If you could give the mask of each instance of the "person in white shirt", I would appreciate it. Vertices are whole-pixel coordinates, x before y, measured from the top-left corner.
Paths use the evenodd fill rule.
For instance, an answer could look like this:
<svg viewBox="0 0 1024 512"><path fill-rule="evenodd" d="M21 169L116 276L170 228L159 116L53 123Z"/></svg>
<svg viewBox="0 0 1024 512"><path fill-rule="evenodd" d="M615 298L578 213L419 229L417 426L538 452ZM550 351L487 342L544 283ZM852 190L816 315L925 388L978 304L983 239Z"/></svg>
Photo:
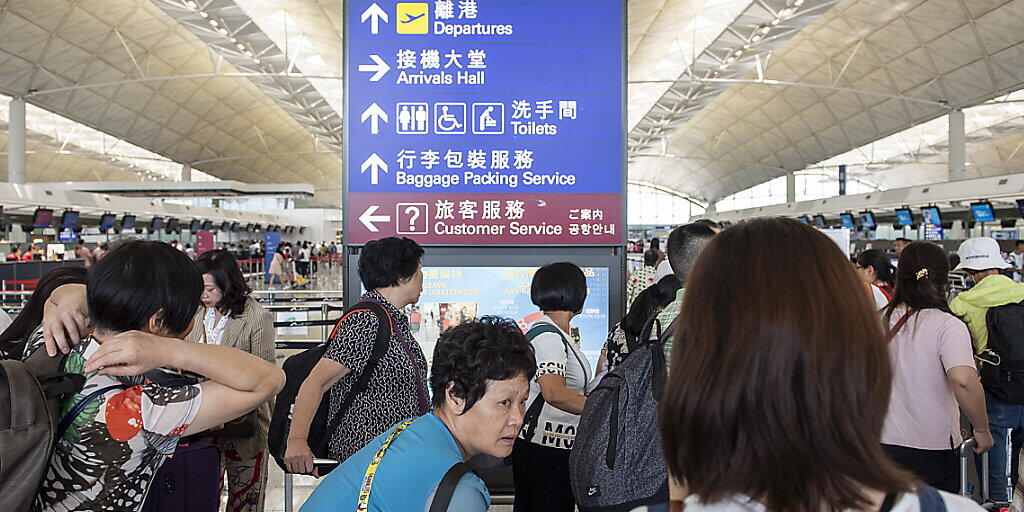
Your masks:
<svg viewBox="0 0 1024 512"><path fill-rule="evenodd" d="M674 481L685 483L686 492L672 492L673 501L685 501L686 512L841 511L982 511L972 500L928 487L887 458L880 441L892 390L893 372L887 344L875 308L851 265L832 240L814 228L793 219L761 218L737 224L714 236L702 252L686 284L688 299L680 313L670 372L660 402L660 429L665 459Z"/></svg>
<svg viewBox="0 0 1024 512"><path fill-rule="evenodd" d="M1013 272L1013 279L1017 282L1024 282L1024 240L1017 240L1015 244L1015 250L1009 255L1012 262L1013 267L1010 271Z"/></svg>
<svg viewBox="0 0 1024 512"><path fill-rule="evenodd" d="M586 277L580 267L568 262L548 264L538 270L531 283L531 300L544 314L527 333L536 353L537 372L530 385L530 393L523 431L515 442L512 457L514 473L516 511L573 512L575 503L569 479L569 457L578 423L586 401L586 387L593 375L589 362L571 336L571 320L582 312L587 295Z"/></svg>

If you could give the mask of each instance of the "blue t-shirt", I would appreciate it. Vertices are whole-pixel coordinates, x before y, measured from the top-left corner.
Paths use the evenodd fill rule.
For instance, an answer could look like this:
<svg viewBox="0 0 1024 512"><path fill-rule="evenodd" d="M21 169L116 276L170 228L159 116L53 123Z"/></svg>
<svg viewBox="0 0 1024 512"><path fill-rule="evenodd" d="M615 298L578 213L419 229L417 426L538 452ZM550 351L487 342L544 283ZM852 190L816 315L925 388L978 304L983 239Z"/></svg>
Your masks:
<svg viewBox="0 0 1024 512"><path fill-rule="evenodd" d="M417 419L393 441L379 464L374 480L368 508L368 512L411 511L428 510L434 491L447 471L455 464L464 461L454 438L442 421L432 412ZM325 477L302 507L300 512L351 512L357 505L358 491L361 486L368 466L388 435L393 431L393 426L377 437ZM468 473L459 481L448 512L485 512L490 506L490 495L482 480L473 473Z"/></svg>

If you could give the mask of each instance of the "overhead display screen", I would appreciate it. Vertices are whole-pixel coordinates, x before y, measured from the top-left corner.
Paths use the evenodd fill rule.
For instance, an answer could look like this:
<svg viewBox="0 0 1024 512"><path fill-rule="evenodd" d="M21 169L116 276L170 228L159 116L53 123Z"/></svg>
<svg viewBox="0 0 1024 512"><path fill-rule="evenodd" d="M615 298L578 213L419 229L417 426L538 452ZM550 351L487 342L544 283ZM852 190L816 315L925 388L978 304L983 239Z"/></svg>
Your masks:
<svg viewBox="0 0 1024 512"><path fill-rule="evenodd" d="M374 3L370 0L346 2L345 39L346 229L345 244L361 244L380 237L409 235L422 244L449 245L620 245L623 239L625 59L624 2L555 0L475 1Z"/></svg>
<svg viewBox="0 0 1024 512"><path fill-rule="evenodd" d="M844 228L852 230L856 229L856 227L853 215L850 213L844 213L840 215L840 220Z"/></svg>
<svg viewBox="0 0 1024 512"><path fill-rule="evenodd" d="M132 215L125 215L122 219L122 229L134 229L136 222L136 216Z"/></svg>
<svg viewBox="0 0 1024 512"><path fill-rule="evenodd" d="M105 214L101 216L99 226L99 230L106 231L112 228L114 224L116 218L115 214Z"/></svg>
<svg viewBox="0 0 1024 512"><path fill-rule="evenodd" d="M900 208L895 210L897 225L902 226L909 226L914 224L914 221L912 211L908 208Z"/></svg>
<svg viewBox="0 0 1024 512"><path fill-rule="evenodd" d="M824 216L819 214L813 217L813 222L814 226L820 229L825 229L827 226L827 222Z"/></svg>
<svg viewBox="0 0 1024 512"><path fill-rule="evenodd" d="M530 300L530 284L538 267L424 267L424 290L416 304L406 309L414 337L421 345L429 360L432 356L434 346L440 334L456 325L489 315L495 315L513 319L524 329L543 315ZM572 320L573 337L578 339L591 364L595 365L607 337L609 321L609 269L604 267L582 267L587 279L588 293L583 312Z"/></svg>
<svg viewBox="0 0 1024 512"><path fill-rule="evenodd" d="M53 215L53 210L44 208L40 208L35 211L33 218L33 227L48 227L52 223Z"/></svg>
<svg viewBox="0 0 1024 512"><path fill-rule="evenodd" d="M924 225L937 226L941 226L942 222L941 213L938 207L932 206L922 208L922 216Z"/></svg>
<svg viewBox="0 0 1024 512"><path fill-rule="evenodd" d="M875 219L873 213L869 211L864 211L859 214L862 227L867 228L872 228L876 227Z"/></svg>
<svg viewBox="0 0 1024 512"><path fill-rule="evenodd" d="M992 205L988 202L978 202L970 205L972 216L976 222L995 222L996 219Z"/></svg>

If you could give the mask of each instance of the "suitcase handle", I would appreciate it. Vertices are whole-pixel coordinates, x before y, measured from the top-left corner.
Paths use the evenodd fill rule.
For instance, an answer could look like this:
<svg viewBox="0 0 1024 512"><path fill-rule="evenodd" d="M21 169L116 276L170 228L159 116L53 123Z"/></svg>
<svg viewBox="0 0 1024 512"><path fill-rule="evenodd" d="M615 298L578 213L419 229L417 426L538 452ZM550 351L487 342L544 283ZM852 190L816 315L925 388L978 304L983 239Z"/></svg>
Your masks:
<svg viewBox="0 0 1024 512"><path fill-rule="evenodd" d="M976 439L972 438L966 440L959 446L958 451L960 459L960 494L964 496L968 496L967 483L967 477L968 461L969 455L974 454L973 450L977 445ZM981 461L982 473L980 477L982 490L982 497L987 500L989 497L989 459L989 455L987 451L986 453L981 454Z"/></svg>

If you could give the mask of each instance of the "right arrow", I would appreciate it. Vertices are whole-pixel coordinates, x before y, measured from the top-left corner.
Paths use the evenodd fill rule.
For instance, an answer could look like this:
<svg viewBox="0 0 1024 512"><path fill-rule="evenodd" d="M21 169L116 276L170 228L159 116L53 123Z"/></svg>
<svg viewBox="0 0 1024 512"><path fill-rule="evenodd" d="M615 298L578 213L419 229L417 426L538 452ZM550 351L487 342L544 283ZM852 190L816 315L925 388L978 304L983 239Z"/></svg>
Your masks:
<svg viewBox="0 0 1024 512"><path fill-rule="evenodd" d="M388 114L375 103L372 103L366 110L364 110L361 116L361 122L366 122L369 118L371 122L371 134L379 134L379 122L382 121L386 123L388 122Z"/></svg>
<svg viewBox="0 0 1024 512"><path fill-rule="evenodd" d="M380 21L388 22L388 14L375 3L374 3L361 14L361 22L364 23L369 19L371 20L371 34L378 34Z"/></svg>
<svg viewBox="0 0 1024 512"><path fill-rule="evenodd" d="M375 153L372 153L361 165L361 173L365 173L367 170L371 170L371 184L375 185L378 184L379 172L382 171L386 173L389 171L387 163Z"/></svg>
<svg viewBox="0 0 1024 512"><path fill-rule="evenodd" d="M374 82L378 81L390 70L390 66L376 54L369 55L370 59L374 61L375 64L360 64L357 69L361 72L374 72L374 75L370 77L369 81Z"/></svg>
<svg viewBox="0 0 1024 512"><path fill-rule="evenodd" d="M392 219L390 215L373 215L380 207L373 205L367 208L367 209L358 219L369 231L375 233L381 230L373 223L382 222L388 222Z"/></svg>

